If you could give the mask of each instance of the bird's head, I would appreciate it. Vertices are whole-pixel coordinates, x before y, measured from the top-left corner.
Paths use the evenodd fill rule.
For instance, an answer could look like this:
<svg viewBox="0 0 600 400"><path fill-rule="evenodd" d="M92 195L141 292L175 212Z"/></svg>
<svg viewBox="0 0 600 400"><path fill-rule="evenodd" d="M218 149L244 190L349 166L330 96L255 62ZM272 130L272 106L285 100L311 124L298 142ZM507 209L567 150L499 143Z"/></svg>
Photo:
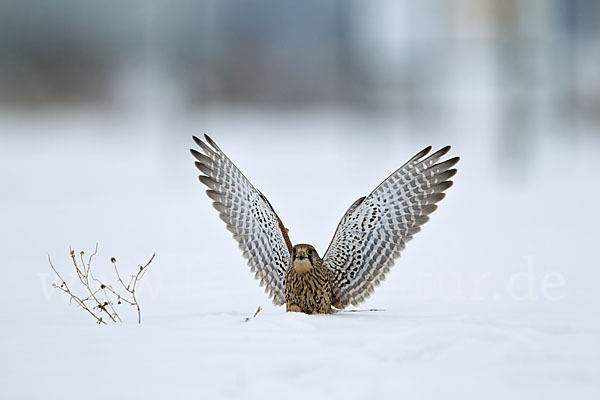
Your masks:
<svg viewBox="0 0 600 400"><path fill-rule="evenodd" d="M307 272L315 266L318 260L320 260L319 256L315 249L312 245L306 244L298 244L293 247L291 257L291 265L297 272L302 273Z"/></svg>

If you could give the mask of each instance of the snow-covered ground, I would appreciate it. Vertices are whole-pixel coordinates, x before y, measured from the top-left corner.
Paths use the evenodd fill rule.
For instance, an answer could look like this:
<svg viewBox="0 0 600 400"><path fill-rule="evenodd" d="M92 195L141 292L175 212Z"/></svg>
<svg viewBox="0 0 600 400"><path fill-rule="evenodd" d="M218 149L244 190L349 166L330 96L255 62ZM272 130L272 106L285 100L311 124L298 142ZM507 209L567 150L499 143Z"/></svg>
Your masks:
<svg viewBox="0 0 600 400"><path fill-rule="evenodd" d="M419 136L405 134L416 129L391 118L364 118L342 111L258 112L236 109L181 115L116 114L85 110L31 114L10 110L0 114L0 254L2 258L0 301L0 398L214 398L218 397L304 398L317 395L339 398L560 398L597 399L600 395L600 322L598 318L600 270L597 255L599 142L585 135L571 141L545 131L527 151L529 163L498 152L490 116L474 111L470 119L431 129ZM204 194L188 151L192 134L209 133L269 199L290 230L291 241L312 243L323 253L344 210L425 145L453 145L452 155L462 156L455 184L421 233L416 236L380 288L359 310L377 309L381 311L346 312L328 316L289 314L271 305L248 271L236 246ZM121 271L133 271L156 251L156 259L140 286L142 325L136 325L134 314L127 314L129 322L118 326L99 326L49 286L54 280L47 262L48 253L63 274L70 276L68 246L90 252L98 241L101 249L95 263L97 274L111 274L110 256L118 258ZM300 201L294 188L300 176L319 195ZM254 320L244 322L260 305L263 309Z"/></svg>

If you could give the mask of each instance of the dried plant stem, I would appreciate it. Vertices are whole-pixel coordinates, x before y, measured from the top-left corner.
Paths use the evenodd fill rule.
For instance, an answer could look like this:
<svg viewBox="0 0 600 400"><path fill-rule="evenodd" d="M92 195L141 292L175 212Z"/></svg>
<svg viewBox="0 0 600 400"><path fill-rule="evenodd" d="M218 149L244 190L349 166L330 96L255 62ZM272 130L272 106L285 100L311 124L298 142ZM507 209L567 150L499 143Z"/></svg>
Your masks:
<svg viewBox="0 0 600 400"><path fill-rule="evenodd" d="M99 323L106 324L106 322L102 320L102 318L97 316L87 305L81 298L72 293L68 286L66 282L60 275L54 266L49 255L48 256L48 260L52 269L61 281L60 285L53 284L52 286L59 289L65 293L81 307L86 311Z"/></svg>
<svg viewBox="0 0 600 400"><path fill-rule="evenodd" d="M114 258L110 261L113 261L115 272L118 278L118 280L123 287L131 296L132 300L131 302L127 301L130 305L135 305L138 315L138 323L141 323L141 311L137 300L135 291L137 283L141 280L145 273L147 269L154 259L155 255L154 253L149 261L143 266L140 266L136 274L131 276L129 284L125 285L119 274L116 261Z"/></svg>
<svg viewBox="0 0 600 400"><path fill-rule="evenodd" d="M259 306L256 311L253 315L252 317L246 317L244 321L245 322L247 322L251 320L252 319L256 318L256 317L260 312L263 309Z"/></svg>
<svg viewBox="0 0 600 400"><path fill-rule="evenodd" d="M52 269L60 281L60 285L54 284L52 285L68 295L70 299L92 316L98 324L107 324L109 321L114 323L123 322L114 305L115 301L117 305L124 303L131 306L135 306L138 318L138 323L141 323L141 309L136 296L136 287L138 282L142 279L155 257L155 253L146 264L140 267L136 274L132 275L128 285L123 282L117 267L115 257L111 258L111 263L113 264L118 283L122 286L125 292L119 291L95 277L92 271L92 261L98 252L98 245L97 243L94 251L86 261L82 250L77 258L74 250L70 249L70 254L73 265L79 281L87 293L87 297L78 296L71 289L54 266L49 255L48 260Z"/></svg>

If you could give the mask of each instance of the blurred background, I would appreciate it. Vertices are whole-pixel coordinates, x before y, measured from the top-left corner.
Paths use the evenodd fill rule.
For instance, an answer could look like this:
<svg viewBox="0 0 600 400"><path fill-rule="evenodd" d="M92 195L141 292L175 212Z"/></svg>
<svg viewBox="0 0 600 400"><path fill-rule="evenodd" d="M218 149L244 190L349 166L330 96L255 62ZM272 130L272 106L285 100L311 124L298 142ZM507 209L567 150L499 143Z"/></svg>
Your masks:
<svg viewBox="0 0 600 400"><path fill-rule="evenodd" d="M531 255L540 274L559 271L567 280L565 298L584 303L597 296L592 278L599 278L594 248L599 213L596 205L600 118L600 2L591 0L321 1L156 1L4 0L0 2L0 135L2 255L21 286L33 285L33 294L12 290L5 296L34 304L47 297L45 290L51 279L45 257L48 252L68 263L68 247L91 249L97 240L104 251L135 265L157 250L156 296L166 308L175 307L177 288L185 277L191 309L220 307L201 296L235 299L225 307L246 309L249 298L258 302L265 299L247 273L233 243L202 192L188 151L191 134L209 133L265 194L291 229L292 241L311 241L323 252L345 208L424 146L451 144L462 158L456 183L430 224L407 250L402 272L394 271L378 300L391 306L418 299L414 287L424 274L456 272L460 278L487 270L493 275L483 292L491 302L500 299L510 275L526 269ZM324 193L328 201L317 198L297 201L289 177L309 176L316 193ZM428 297L448 301L433 280ZM314 229L315 220L323 223L323 229Z"/></svg>
<svg viewBox="0 0 600 400"><path fill-rule="evenodd" d="M390 113L409 123L443 126L458 112L468 111L468 98L487 102L495 118L499 147L506 149L518 143L532 144L537 132L551 126L574 138L596 129L598 122L600 79L598 72L600 4L590 0L477 1L473 0L411 2L407 1L307 1L300 4L288 1L166 1L95 2L71 0L51 1L24 0L0 2L0 100L4 106L33 111L59 107L90 107L121 111L152 104L168 111L199 113L209 107L226 107L233 104L268 109L288 109L334 107L361 114Z"/></svg>

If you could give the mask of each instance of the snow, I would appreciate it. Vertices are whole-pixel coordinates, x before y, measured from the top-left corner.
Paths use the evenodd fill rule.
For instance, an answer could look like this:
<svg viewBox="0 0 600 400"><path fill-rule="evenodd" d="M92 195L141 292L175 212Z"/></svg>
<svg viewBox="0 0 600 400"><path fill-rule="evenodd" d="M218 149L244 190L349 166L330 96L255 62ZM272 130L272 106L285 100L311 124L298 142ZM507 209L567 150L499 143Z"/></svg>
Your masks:
<svg viewBox="0 0 600 400"><path fill-rule="evenodd" d="M0 222L3 285L0 294L0 398L253 398L304 398L308 396L339 398L563 398L596 399L600 394L599 272L596 254L596 234L600 213L596 206L599 142L591 135L572 140L547 132L538 138L525 167L509 157L498 155L489 115L475 112L474 120L457 120L442 129L434 127L420 135L407 134L412 128L393 118L366 118L338 110L305 110L297 112L271 112L237 109L211 110L196 114L122 114L81 109L33 114L7 109L0 114ZM323 253L344 210L424 146L453 144L452 154L462 156L455 184L430 221L409 245L383 284L359 310L327 316L292 314L272 306L247 270L237 248L205 196L190 155L191 135L207 132L267 196L289 229L292 241L312 243ZM123 312L129 322L116 326L99 326L49 286L54 281L46 257L50 254L56 267L69 277L69 246L89 253L99 241L100 251L94 265L101 276L110 277L109 257L117 257L121 271L133 271L156 251L157 257L140 286L142 325L135 324L135 313ZM299 180L312 186L315 197L299 200L295 190ZM259 305L263 311L247 322Z"/></svg>

